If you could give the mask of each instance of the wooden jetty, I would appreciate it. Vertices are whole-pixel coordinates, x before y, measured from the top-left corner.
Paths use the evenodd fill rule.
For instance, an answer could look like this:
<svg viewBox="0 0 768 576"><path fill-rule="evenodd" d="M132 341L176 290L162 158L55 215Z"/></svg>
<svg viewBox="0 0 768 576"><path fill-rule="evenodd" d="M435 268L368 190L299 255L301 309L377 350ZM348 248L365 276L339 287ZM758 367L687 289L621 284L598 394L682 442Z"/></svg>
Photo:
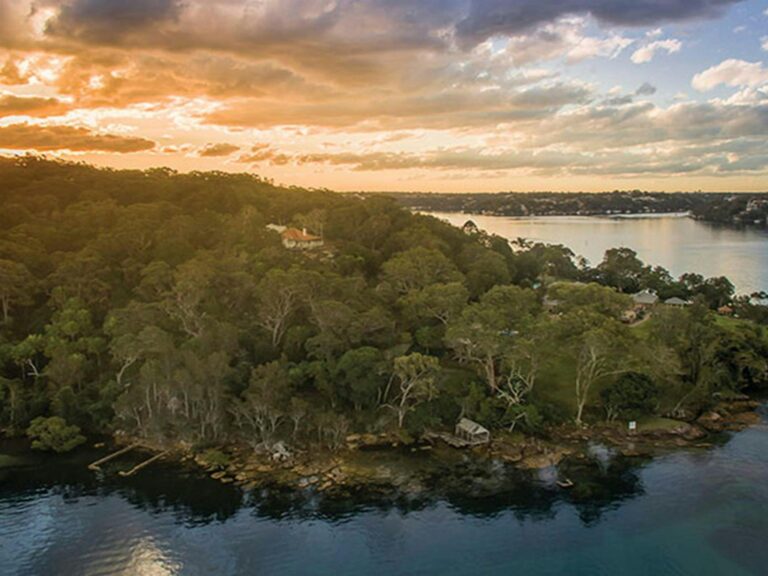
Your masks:
<svg viewBox="0 0 768 576"><path fill-rule="evenodd" d="M140 446L140 443L134 443L91 463L87 466L90 470L99 471L101 465L131 451Z"/></svg>
<svg viewBox="0 0 768 576"><path fill-rule="evenodd" d="M120 471L119 475L123 477L129 477L135 474L145 467L167 455L169 451L164 451L164 452L157 454L138 464L129 470L125 471Z"/></svg>

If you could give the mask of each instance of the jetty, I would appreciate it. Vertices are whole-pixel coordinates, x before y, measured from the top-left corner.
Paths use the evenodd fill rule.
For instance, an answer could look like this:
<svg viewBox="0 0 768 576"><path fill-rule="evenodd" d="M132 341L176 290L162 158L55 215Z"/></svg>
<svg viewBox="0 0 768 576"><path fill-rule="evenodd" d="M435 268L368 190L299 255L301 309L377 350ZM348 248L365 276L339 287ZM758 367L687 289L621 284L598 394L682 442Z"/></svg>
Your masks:
<svg viewBox="0 0 768 576"><path fill-rule="evenodd" d="M138 464L129 470L125 471L120 471L119 474L122 477L129 477L135 474L145 467L167 455L170 451L164 451L164 452L157 454Z"/></svg>
<svg viewBox="0 0 768 576"><path fill-rule="evenodd" d="M139 447L141 445L138 443L134 443L104 457L95 461L88 465L88 469L95 471L100 470L100 466L110 461Z"/></svg>

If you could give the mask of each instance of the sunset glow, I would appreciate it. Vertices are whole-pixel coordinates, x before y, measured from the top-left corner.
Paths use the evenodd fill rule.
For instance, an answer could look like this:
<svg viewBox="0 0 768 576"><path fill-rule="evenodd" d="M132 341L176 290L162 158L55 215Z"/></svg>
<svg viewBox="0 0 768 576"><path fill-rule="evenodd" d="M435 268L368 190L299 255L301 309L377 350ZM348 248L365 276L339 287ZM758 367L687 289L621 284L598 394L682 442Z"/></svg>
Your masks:
<svg viewBox="0 0 768 576"><path fill-rule="evenodd" d="M144 168L163 165L179 170L250 171L287 184L348 190L487 191L652 189L661 190L763 191L768 180L768 6L763 0L575 0L564 2L521 0L71 0L0 0L0 155L39 153L106 166Z"/></svg>

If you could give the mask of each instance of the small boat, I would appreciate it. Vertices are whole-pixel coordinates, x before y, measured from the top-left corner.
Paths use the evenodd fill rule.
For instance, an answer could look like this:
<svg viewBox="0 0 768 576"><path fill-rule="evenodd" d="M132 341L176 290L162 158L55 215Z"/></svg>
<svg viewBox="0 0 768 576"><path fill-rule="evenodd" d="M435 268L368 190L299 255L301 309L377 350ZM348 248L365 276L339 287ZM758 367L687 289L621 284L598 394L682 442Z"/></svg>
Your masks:
<svg viewBox="0 0 768 576"><path fill-rule="evenodd" d="M556 482L557 486L563 489L567 489L571 488L575 485L574 484L570 479L566 478L565 480L559 481Z"/></svg>

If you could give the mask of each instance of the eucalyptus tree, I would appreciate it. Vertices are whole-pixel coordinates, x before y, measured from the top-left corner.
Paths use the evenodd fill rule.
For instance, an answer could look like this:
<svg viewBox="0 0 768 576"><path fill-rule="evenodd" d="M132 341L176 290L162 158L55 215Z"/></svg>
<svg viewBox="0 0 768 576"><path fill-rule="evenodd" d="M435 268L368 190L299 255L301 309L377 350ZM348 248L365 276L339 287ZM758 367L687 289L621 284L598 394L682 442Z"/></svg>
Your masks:
<svg viewBox="0 0 768 576"><path fill-rule="evenodd" d="M439 368L439 360L434 357L415 353L398 357L394 359L392 371L395 379L394 393L386 405L396 414L398 428L403 429L405 417L416 409L419 405L432 399L436 395L435 381Z"/></svg>
<svg viewBox="0 0 768 576"><path fill-rule="evenodd" d="M444 340L460 361L473 365L483 377L492 393L496 393L499 389L500 365L503 359L515 347L515 341L529 331L540 306L535 292L515 286L496 286L481 297L479 301L466 307L460 315L449 323Z"/></svg>

